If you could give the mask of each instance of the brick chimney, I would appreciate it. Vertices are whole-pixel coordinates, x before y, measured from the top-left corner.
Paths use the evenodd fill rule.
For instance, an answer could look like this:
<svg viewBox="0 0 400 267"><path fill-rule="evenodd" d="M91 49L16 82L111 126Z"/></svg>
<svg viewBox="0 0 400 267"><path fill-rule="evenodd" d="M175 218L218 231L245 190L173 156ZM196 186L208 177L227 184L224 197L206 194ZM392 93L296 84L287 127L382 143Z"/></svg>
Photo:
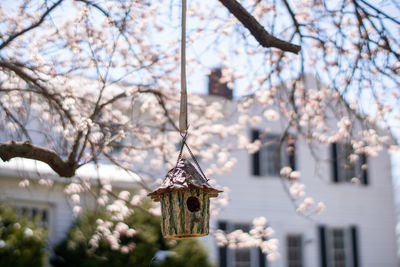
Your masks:
<svg viewBox="0 0 400 267"><path fill-rule="evenodd" d="M209 78L208 87L208 93L209 95L220 96L230 100L233 98L233 94L232 89L228 88L227 83L221 83L220 80L222 76L222 73L221 68L215 68L217 69L212 69L211 72L208 77Z"/></svg>

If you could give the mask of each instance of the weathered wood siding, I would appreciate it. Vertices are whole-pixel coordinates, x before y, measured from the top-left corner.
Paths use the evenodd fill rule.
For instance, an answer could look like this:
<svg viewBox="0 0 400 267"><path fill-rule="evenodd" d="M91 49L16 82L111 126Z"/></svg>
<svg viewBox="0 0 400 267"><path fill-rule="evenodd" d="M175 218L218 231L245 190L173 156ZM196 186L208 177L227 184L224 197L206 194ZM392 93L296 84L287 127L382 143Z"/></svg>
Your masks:
<svg viewBox="0 0 400 267"><path fill-rule="evenodd" d="M182 238L204 236L209 234L209 195L201 189L193 188L188 189L176 190L163 193L161 196L162 222L161 228L164 237L169 238ZM192 196L197 197L200 202L200 210L196 212L189 211L187 204L187 199Z"/></svg>

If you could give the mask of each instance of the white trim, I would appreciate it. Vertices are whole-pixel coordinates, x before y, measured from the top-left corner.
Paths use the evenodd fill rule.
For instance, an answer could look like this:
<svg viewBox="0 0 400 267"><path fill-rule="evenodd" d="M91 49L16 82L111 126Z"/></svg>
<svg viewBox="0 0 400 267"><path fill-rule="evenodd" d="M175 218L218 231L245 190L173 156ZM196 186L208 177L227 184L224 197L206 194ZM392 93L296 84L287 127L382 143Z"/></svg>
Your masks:
<svg viewBox="0 0 400 267"><path fill-rule="evenodd" d="M95 182L97 185L97 180L102 179L107 179L114 185L118 187L129 188L137 187L137 182L140 181L140 177L135 173L123 170L117 166L109 164L100 164L98 168L93 164L89 163L77 169L75 176L70 178L63 178L59 176L46 164L42 162L29 159L15 158L7 162L0 162L0 177L5 177L26 178L38 180L43 178L50 179L60 183L70 183L71 179L83 177L84 178L91 178L88 180Z"/></svg>

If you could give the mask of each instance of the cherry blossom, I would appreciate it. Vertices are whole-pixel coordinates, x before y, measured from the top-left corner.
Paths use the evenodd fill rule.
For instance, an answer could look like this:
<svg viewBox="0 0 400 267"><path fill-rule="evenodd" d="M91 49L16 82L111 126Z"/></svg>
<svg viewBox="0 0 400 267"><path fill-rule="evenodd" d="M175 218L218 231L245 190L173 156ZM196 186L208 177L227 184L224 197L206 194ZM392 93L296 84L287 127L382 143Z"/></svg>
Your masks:
<svg viewBox="0 0 400 267"><path fill-rule="evenodd" d="M150 188L175 164L181 140L177 124L179 113L180 65L179 49L180 42L178 4L166 5L164 1L66 1L26 1L0 4L0 157L4 162L18 156L42 161L67 180L64 191L71 203L74 216L81 214L80 198L84 194L94 195L95 202L110 213L114 222L99 222L97 231L89 243L95 249L100 239L108 240L113 249L126 253L135 248L135 244L121 245L119 241L122 231L134 235L136 231L119 223L143 203ZM364 1L285 1L279 2L246 0L238 2L255 22L246 26L241 18L222 1L208 1L192 0L188 5L187 68L189 99L189 133L187 142L204 167L204 173L218 184L218 175L229 173L239 162L231 153L237 151L256 153L268 145L263 137L252 140L246 131L250 128L262 129L265 134L277 130L282 132L279 145L289 144L289 136L295 136L296 142L306 143L313 156L318 155L318 149L337 142L350 144L351 153L347 160L354 163L363 155L374 157L385 150L397 150L395 125L399 119L399 89L400 81L398 19L392 16L400 7L390 3L391 15L377 4ZM299 171L284 165L279 172L288 194L299 213L309 216L318 214L325 209L325 203L308 196ZM216 234L218 243L234 247L257 245L273 260L279 256L275 239L261 240L260 235L271 236L272 228L257 226L265 223L257 218L253 234L240 231L229 234ZM112 164L129 173L135 173L138 177L136 190L117 192L110 177L104 179L99 171L90 177L77 177L78 169L85 165L99 166L103 164ZM198 77L205 77L215 65L222 67L219 81L234 91L235 99L231 101L196 94L206 89ZM230 202L227 187L219 198L212 202L212 217ZM52 187L54 181L45 177L37 182L40 186ZM261 38L253 29L261 24L268 38ZM22 176L19 187L26 188L34 182ZM148 211L160 216L159 206L152 204ZM359 177L353 177L352 184L357 187ZM368 165L364 164L360 167L364 172ZM285 45L275 45L278 39Z"/></svg>

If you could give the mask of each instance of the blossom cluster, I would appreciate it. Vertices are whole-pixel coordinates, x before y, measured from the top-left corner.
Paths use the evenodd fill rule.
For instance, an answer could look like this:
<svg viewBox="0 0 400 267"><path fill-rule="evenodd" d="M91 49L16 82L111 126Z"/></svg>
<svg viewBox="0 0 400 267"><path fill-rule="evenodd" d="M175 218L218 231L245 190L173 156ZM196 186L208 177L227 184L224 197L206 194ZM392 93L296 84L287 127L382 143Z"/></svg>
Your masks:
<svg viewBox="0 0 400 267"><path fill-rule="evenodd" d="M274 230L271 227L267 226L267 220L263 217L258 217L253 219L253 225L252 229L248 233L240 229L227 233L221 230L218 230L214 233L218 246L226 246L231 249L235 249L255 247L259 247L263 253L267 255L268 260L275 260L279 258L278 245L279 243L277 239L270 237L274 234Z"/></svg>
<svg viewBox="0 0 400 267"><path fill-rule="evenodd" d="M122 222L114 223L110 221L104 221L101 219L96 220L97 227L95 233L89 241L89 244L93 250L99 247L99 242L106 241L110 246L112 250L120 250L121 253L128 253L136 247L135 243L131 242L126 245L121 245L120 237L125 236L130 238L137 234L137 232L135 229L131 228L126 224Z"/></svg>
<svg viewBox="0 0 400 267"><path fill-rule="evenodd" d="M300 213L310 215L314 214L318 214L324 211L326 207L325 203L322 201L320 201L317 204L312 197L306 195L305 188L306 188L305 184L304 184L299 181L300 175L301 175L299 171L293 171L290 167L286 166L281 169L280 174L283 179L289 180L289 191L290 195L295 202L297 206L296 211Z"/></svg>

